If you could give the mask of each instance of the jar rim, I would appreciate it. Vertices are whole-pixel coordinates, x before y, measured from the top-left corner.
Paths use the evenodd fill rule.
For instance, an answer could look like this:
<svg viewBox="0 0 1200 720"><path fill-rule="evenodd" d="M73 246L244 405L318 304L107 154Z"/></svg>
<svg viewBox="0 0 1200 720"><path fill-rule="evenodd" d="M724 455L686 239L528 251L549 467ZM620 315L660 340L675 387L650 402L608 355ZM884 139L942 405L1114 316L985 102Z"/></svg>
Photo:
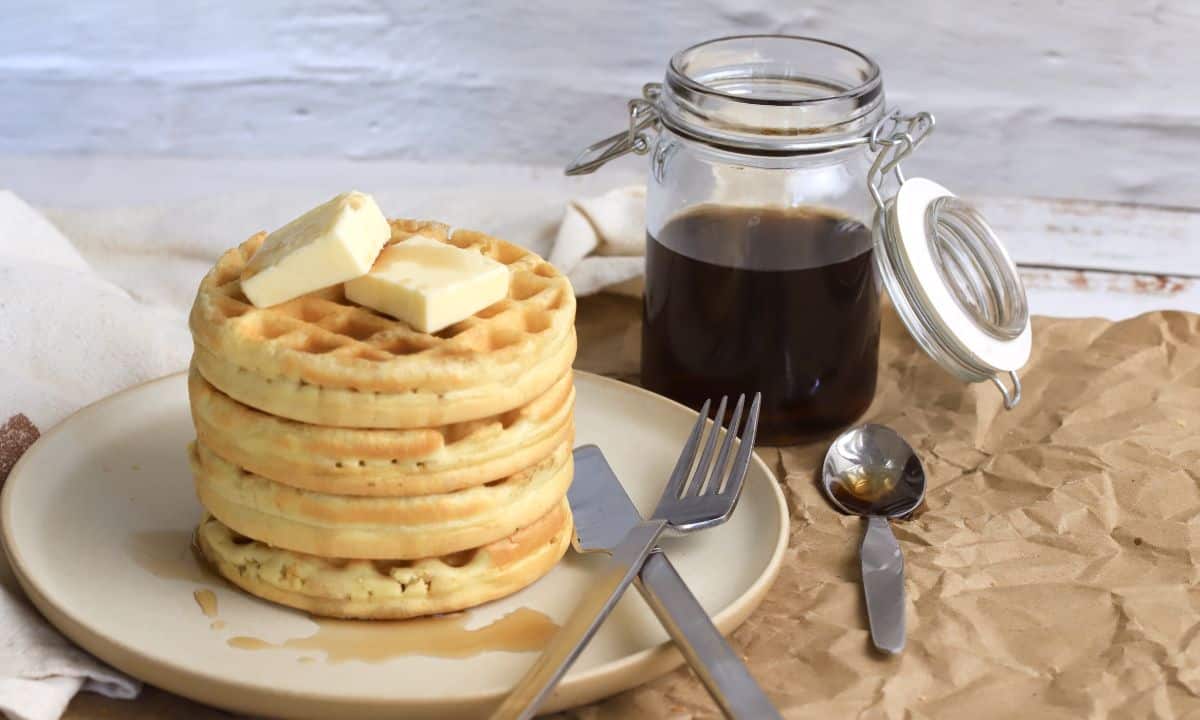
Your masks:
<svg viewBox="0 0 1200 720"><path fill-rule="evenodd" d="M655 98L662 124L680 134L711 145L756 154L802 154L861 144L884 116L884 91L880 66L866 54L840 43L804 36L776 34L731 35L699 43L674 54L667 64L664 83Z"/></svg>
<svg viewBox="0 0 1200 720"><path fill-rule="evenodd" d="M877 62L868 55L845 44L811 36L767 33L731 35L706 40L692 45L673 54L668 62L667 75L668 82L674 81L696 92L728 100L750 104L777 106L802 106L809 107L820 104L859 98L877 91L882 82L882 72ZM679 66L687 56L716 45L741 40L788 40L824 46L846 52L864 62L869 72L866 80L855 86L823 96L787 99L730 93L700 82L689 75Z"/></svg>

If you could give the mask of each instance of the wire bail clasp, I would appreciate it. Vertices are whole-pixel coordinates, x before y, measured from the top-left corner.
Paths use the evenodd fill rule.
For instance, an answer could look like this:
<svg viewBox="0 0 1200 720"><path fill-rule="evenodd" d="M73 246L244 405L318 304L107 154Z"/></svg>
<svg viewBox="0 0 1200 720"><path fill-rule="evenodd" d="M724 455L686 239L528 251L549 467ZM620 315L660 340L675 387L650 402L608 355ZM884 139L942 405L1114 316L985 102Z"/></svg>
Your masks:
<svg viewBox="0 0 1200 720"><path fill-rule="evenodd" d="M903 184L905 178L900 165L932 132L936 124L934 116L927 112L920 112L914 115L903 115L897 107L873 128L867 139L870 150L877 154L867 175L868 189L879 210L883 211L886 205L881 188L887 175L892 172L899 184Z"/></svg>
<svg viewBox="0 0 1200 720"><path fill-rule="evenodd" d="M628 102L629 114L629 125L627 130L614 134L587 147L566 166L565 175L572 176L591 173L608 162L628 153L643 155L649 152L651 145L650 132L658 130L659 118L658 101L661 94L661 83L648 83L643 88L642 98L632 99Z"/></svg>
<svg viewBox="0 0 1200 720"><path fill-rule="evenodd" d="M998 374L989 378L992 383L999 389L1003 399L1003 404L1006 410L1013 410L1019 403L1022 396L1022 390L1020 380L1016 371L1009 371L1008 373L1013 387L1011 392L1005 387Z"/></svg>

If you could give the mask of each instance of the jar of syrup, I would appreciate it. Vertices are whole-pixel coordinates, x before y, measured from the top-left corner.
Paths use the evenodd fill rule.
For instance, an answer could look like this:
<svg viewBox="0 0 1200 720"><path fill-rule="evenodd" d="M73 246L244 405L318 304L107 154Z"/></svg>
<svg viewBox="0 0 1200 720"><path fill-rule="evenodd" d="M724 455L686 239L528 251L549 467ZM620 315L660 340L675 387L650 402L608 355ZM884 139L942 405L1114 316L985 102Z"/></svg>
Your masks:
<svg viewBox="0 0 1200 720"><path fill-rule="evenodd" d="M688 48L671 57L664 82L645 85L642 98L630 101L630 128L587 148L567 169L568 174L587 173L624 153L649 154L642 372L643 386L696 408L709 397L759 391L764 395L758 437L768 444L790 444L851 423L867 409L875 393L880 325L880 285L887 290L901 318L924 350L965 381L994 381L1009 408L1019 402L1018 370L1028 358L1031 338L1025 292L1011 260L980 213L936 183L919 178L906 179L899 164L933 131L934 119L927 112L907 115L886 106L880 67L866 55L845 46L812 38L765 35L722 38ZM1008 373L1011 390L1000 379Z"/></svg>

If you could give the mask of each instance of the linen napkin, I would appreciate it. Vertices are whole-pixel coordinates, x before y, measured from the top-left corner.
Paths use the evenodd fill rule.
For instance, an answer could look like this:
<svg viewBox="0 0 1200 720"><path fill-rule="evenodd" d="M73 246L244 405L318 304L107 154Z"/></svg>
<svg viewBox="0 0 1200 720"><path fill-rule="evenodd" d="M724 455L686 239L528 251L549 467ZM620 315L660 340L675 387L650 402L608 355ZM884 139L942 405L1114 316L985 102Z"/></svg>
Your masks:
<svg viewBox="0 0 1200 720"><path fill-rule="evenodd" d="M646 192L644 186L628 186L612 190L596 197L572 200L566 208L548 259L552 264L566 272L578 296L589 295L603 290L636 297L642 294L644 269Z"/></svg>
<svg viewBox="0 0 1200 720"><path fill-rule="evenodd" d="M96 276L70 242L44 218L12 194L0 191L0 375L0 485L7 477L20 455L39 436L39 427L46 428L80 406L129 385L181 367L189 348L179 314L143 305L126 292ZM0 555L0 713L15 720L51 720L60 717L72 697L82 689L124 699L137 696L141 683L102 665L52 629L24 599Z"/></svg>
<svg viewBox="0 0 1200 720"><path fill-rule="evenodd" d="M2 582L0 588L0 713L13 720L55 720L62 715L73 696L81 690L99 693L110 697L128 699L137 696L141 688L140 683L106 666L73 645L47 624L10 583Z"/></svg>

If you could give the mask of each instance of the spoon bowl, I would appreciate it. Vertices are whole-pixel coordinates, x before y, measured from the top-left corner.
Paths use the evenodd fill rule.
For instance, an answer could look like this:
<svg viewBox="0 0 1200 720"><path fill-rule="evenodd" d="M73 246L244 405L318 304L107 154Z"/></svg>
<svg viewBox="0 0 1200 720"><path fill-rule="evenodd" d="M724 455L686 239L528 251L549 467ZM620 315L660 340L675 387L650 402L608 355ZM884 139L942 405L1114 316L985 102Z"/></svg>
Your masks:
<svg viewBox="0 0 1200 720"><path fill-rule="evenodd" d="M831 502L844 513L862 516L903 517L913 512L924 499L926 483L924 469L918 456L905 439L889 427L876 424L866 424L844 431L829 448L824 461L822 476L823 487Z"/></svg>

